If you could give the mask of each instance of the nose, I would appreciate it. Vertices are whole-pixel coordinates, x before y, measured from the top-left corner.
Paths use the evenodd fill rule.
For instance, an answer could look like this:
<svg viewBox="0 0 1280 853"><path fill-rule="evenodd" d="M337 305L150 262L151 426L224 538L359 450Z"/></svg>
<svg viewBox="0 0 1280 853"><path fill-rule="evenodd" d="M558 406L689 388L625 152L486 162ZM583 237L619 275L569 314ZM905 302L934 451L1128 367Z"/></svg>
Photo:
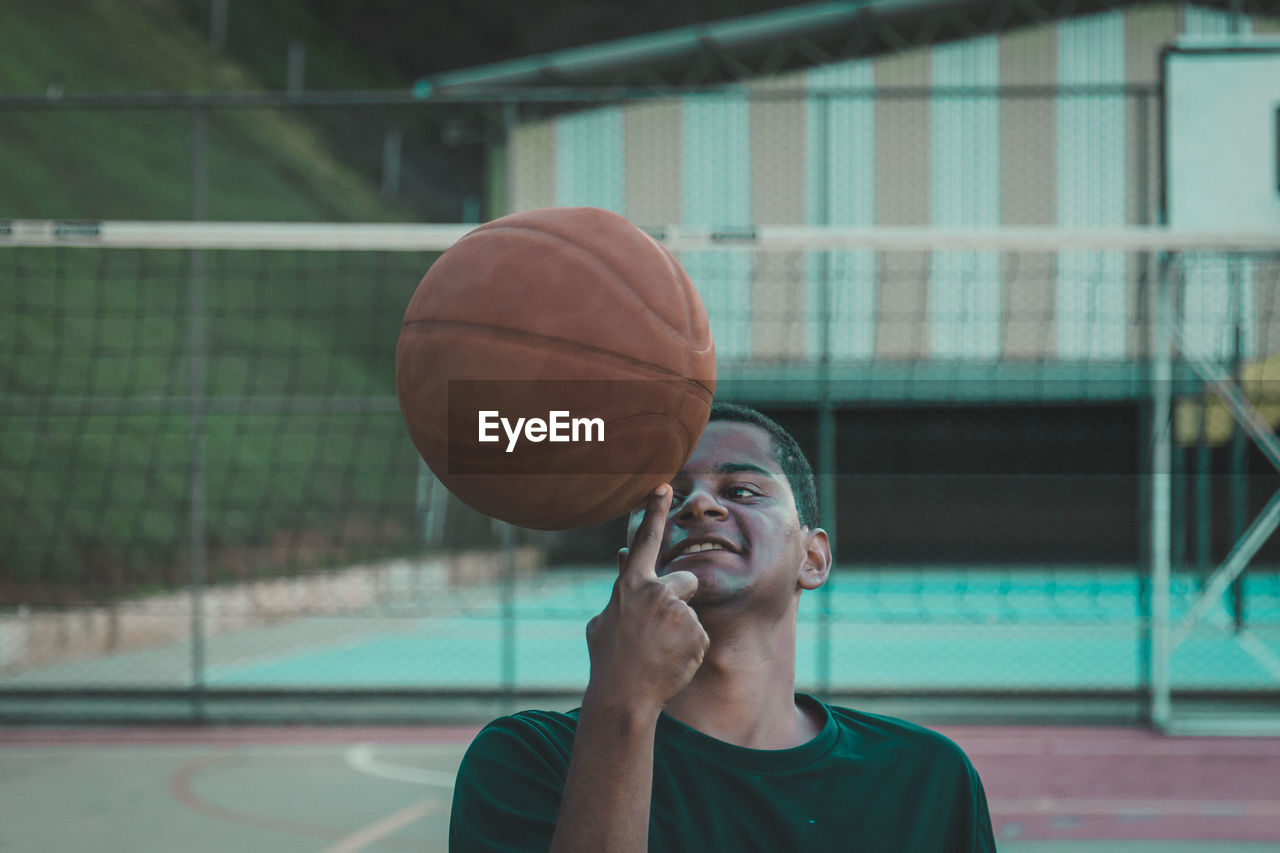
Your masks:
<svg viewBox="0 0 1280 853"><path fill-rule="evenodd" d="M717 499L713 491L709 489L704 485L698 485L693 487L676 510L674 520L679 525L685 525L707 518L715 520L726 518L727 512Z"/></svg>

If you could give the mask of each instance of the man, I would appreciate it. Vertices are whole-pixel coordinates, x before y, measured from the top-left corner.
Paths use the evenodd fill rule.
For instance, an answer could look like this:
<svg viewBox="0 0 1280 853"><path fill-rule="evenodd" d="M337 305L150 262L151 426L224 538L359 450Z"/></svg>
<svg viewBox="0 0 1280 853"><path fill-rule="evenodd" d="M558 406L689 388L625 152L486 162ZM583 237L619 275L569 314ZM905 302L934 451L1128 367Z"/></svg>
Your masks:
<svg viewBox="0 0 1280 853"><path fill-rule="evenodd" d="M980 779L958 746L937 733L890 718L829 706L794 690L796 624L800 595L825 583L832 562L827 534L818 527L813 472L792 437L776 423L752 409L718 403L691 457L669 485L660 486L630 521L629 546L618 553L619 576L607 607L587 625L592 673L580 708L567 714L531 711L496 720L475 738L458 772L449 842L453 853L476 851L838 851L994 851L992 828Z"/></svg>

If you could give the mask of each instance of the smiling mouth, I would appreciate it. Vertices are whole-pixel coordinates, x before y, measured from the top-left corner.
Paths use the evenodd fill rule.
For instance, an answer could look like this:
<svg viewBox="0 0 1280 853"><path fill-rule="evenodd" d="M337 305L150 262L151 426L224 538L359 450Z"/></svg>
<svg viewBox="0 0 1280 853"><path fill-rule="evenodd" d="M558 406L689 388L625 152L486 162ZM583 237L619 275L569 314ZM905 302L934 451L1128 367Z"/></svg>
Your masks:
<svg viewBox="0 0 1280 853"><path fill-rule="evenodd" d="M722 545L714 543L698 543L683 550L674 557L670 562L675 562L687 557L696 555L716 552L727 553L733 553L731 550Z"/></svg>

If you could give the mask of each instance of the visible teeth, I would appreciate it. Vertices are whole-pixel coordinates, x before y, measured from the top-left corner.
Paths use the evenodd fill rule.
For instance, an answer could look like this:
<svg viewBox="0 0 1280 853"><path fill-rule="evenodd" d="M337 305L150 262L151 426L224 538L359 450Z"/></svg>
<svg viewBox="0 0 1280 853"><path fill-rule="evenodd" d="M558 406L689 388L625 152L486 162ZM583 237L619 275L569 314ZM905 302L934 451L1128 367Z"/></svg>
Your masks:
<svg viewBox="0 0 1280 853"><path fill-rule="evenodd" d="M685 553L694 553L712 550L726 550L724 547L714 543L700 543L688 547L685 551Z"/></svg>

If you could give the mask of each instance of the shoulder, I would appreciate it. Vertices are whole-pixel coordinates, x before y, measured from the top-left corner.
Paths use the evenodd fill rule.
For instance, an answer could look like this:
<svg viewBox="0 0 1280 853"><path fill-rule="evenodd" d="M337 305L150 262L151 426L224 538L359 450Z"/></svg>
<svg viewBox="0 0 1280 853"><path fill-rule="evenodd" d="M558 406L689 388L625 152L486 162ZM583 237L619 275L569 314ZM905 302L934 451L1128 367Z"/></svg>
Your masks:
<svg viewBox="0 0 1280 853"><path fill-rule="evenodd" d="M901 754L909 754L939 765L972 770L969 759L960 746L943 734L915 723L892 717L864 712L837 706L827 706L837 726L845 733L854 737L864 745Z"/></svg>
<svg viewBox="0 0 1280 853"><path fill-rule="evenodd" d="M578 718L578 708L566 713L542 710L527 710L497 718L484 727L477 736L483 735L498 736L499 733L529 739L540 739L559 740L567 737L572 738Z"/></svg>
<svg viewBox="0 0 1280 853"><path fill-rule="evenodd" d="M577 710L566 713L538 710L528 710L497 718L481 729L468 747L464 762L495 753L508 757L515 753L532 753L556 763L555 759L563 758L566 762L571 751L577 720Z"/></svg>
<svg viewBox="0 0 1280 853"><path fill-rule="evenodd" d="M546 711L525 711L493 720L474 737L460 763L454 787L450 824L450 850L505 851L549 848L569 761L577 715Z"/></svg>
<svg viewBox="0 0 1280 853"><path fill-rule="evenodd" d="M852 761L857 761L883 773L879 783L882 789L904 802L926 803L936 837L947 839L946 850L995 851L995 843L985 792L978 773L961 747L940 732L900 719L837 707L827 706L841 733L842 752Z"/></svg>

